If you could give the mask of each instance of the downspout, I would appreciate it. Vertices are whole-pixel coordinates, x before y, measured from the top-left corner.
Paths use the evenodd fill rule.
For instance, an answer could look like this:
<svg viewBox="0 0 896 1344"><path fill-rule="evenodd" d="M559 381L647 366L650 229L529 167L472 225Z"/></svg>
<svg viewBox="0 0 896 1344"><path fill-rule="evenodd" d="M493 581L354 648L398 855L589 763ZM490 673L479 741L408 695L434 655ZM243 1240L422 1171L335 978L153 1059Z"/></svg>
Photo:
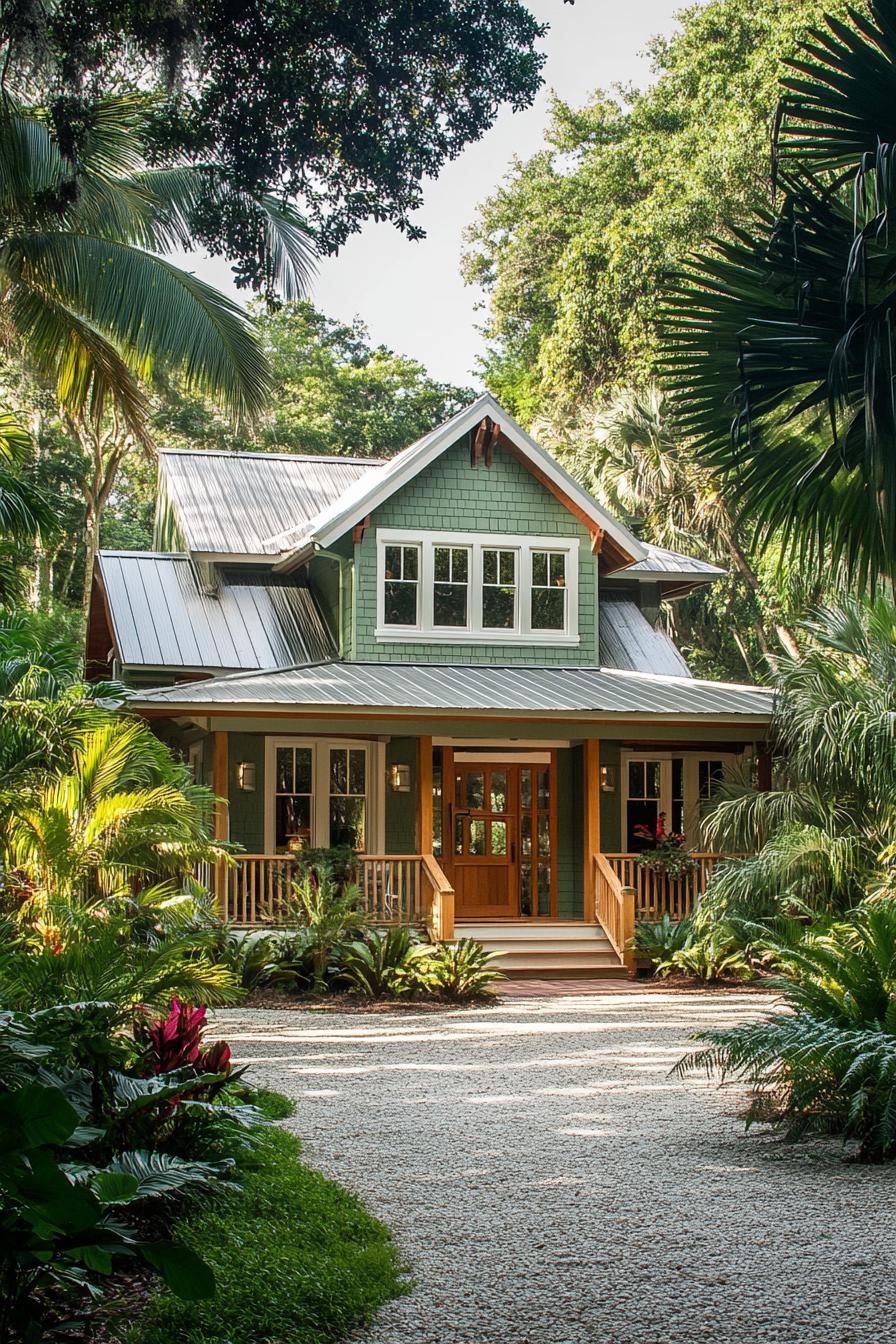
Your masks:
<svg viewBox="0 0 896 1344"><path fill-rule="evenodd" d="M326 548L314 546L313 558L322 557L336 562L338 566L337 616L338 636L338 650L341 661L351 657L351 647L353 642L346 638L346 622L344 618L346 587L350 587L352 626L353 628L354 602L353 582L354 576L354 564L352 560ZM346 577L346 567L351 571Z"/></svg>

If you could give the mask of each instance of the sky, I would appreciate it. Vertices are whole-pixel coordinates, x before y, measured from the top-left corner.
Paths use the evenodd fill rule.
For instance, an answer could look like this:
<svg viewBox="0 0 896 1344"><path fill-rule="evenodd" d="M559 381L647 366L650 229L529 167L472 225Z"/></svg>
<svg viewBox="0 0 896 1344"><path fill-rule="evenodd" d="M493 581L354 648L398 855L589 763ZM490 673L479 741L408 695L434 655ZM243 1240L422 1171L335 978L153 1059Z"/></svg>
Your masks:
<svg viewBox="0 0 896 1344"><path fill-rule="evenodd" d="M649 80L649 63L643 51L652 34L673 32L680 0L577 0L573 6L560 0L529 0L529 9L551 28L540 45L547 57L542 91L533 106L520 114L504 109L488 132L444 168L438 179L425 184L425 202L414 218L427 232L424 240L411 243L390 224L369 224L347 242L338 255L322 259L310 299L328 316L347 322L359 316L369 329L371 340L419 360L439 380L477 387L476 357L483 350L481 293L461 281L460 270L464 228L475 218L477 204L491 193L507 172L515 155L525 159L542 147L551 90L573 105L583 103L594 89L617 83L643 85ZM181 260L206 279L233 293L226 262L193 254Z"/></svg>

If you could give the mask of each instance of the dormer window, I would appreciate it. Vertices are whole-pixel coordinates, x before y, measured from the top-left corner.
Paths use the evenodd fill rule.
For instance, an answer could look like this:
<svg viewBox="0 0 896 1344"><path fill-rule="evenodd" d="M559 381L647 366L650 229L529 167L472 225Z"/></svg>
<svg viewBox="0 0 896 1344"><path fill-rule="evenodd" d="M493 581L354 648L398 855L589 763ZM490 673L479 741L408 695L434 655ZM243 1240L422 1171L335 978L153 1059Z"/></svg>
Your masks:
<svg viewBox="0 0 896 1344"><path fill-rule="evenodd" d="M420 548L416 545L386 545L384 556L384 574L383 581L384 607L383 616L385 625L403 627L417 627L419 620L419 564Z"/></svg>
<svg viewBox="0 0 896 1344"><path fill-rule="evenodd" d="M517 588L516 584L518 551L511 549L502 549L487 547L482 551L482 623L485 630L515 630L517 618Z"/></svg>
<svg viewBox="0 0 896 1344"><path fill-rule="evenodd" d="M465 630L469 624L469 568L470 550L466 547L444 546L436 545L433 549L433 626Z"/></svg>
<svg viewBox="0 0 896 1344"><path fill-rule="evenodd" d="M530 620L533 631L564 631L566 624L567 589L566 584L566 553L562 551L538 551L531 552L531 601Z"/></svg>
<svg viewBox="0 0 896 1344"><path fill-rule="evenodd" d="M578 644L578 589L579 539L575 537L528 537L516 535L377 529L377 638L382 642L423 639L436 643Z"/></svg>

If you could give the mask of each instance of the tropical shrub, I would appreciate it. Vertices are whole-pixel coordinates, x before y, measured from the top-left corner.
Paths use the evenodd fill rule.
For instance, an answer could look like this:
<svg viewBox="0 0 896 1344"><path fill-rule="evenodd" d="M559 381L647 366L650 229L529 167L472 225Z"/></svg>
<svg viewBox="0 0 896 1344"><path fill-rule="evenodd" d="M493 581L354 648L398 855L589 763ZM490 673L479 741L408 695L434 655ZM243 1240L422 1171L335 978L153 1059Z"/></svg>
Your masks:
<svg viewBox="0 0 896 1344"><path fill-rule="evenodd" d="M180 1080L172 1074L145 1081L110 1068L107 1050L102 1073L89 1070L99 1052L86 1049L77 1068L66 1062L73 1039L85 1041L82 1017L87 1009L94 1032L102 1028L104 1005L58 1005L35 1015L0 1014L0 1127L3 1133L0 1174L0 1341L39 1339L48 1327L65 1332L80 1318L99 1282L121 1258L137 1258L156 1269L176 1294L196 1299L214 1292L214 1277L200 1256L179 1242L160 1240L145 1227L146 1202L217 1184L230 1168L231 1162L197 1162L126 1143L127 1127L138 1118L142 1126L160 1098L168 1102ZM124 1221L126 1207L132 1206L132 1220Z"/></svg>
<svg viewBox="0 0 896 1344"><path fill-rule="evenodd" d="M432 950L429 945L421 944L414 930L406 926L396 926L383 931L372 929L367 931L363 940L351 942L342 951L340 957L340 978L345 980L349 986L372 998L411 995L425 986L429 977Z"/></svg>
<svg viewBox="0 0 896 1344"><path fill-rule="evenodd" d="M173 996L189 1002L217 1005L236 1002L242 994L233 973L215 961L210 946L212 931L200 927L171 925L159 927L151 941L137 936L128 907L86 910L56 903L44 907L44 918L18 923L0 945L0 1007L31 1011L62 1002L106 1002L114 1008L118 1028L127 1027L138 1004L166 1009Z"/></svg>
<svg viewBox="0 0 896 1344"><path fill-rule="evenodd" d="M655 964L663 960L684 946L692 931L692 921L687 918L675 922L668 913L664 913L660 921L650 922L638 922L635 927L633 943L634 950Z"/></svg>
<svg viewBox="0 0 896 1344"><path fill-rule="evenodd" d="M348 885L340 890L328 873L310 874L294 882L285 921L287 926L303 934L310 950L313 989L319 993L324 992L327 985L327 970L331 955L336 947L364 929L364 917L359 909L360 893L356 886Z"/></svg>
<svg viewBox="0 0 896 1344"><path fill-rule="evenodd" d="M427 967L428 982L430 987L449 1000L462 1001L487 997L493 994L495 983L504 977L494 965L496 954L486 952L482 945L471 939L464 939L438 944Z"/></svg>
<svg viewBox="0 0 896 1344"><path fill-rule="evenodd" d="M717 924L699 932L693 926L689 928L681 945L660 954L655 963L656 974L663 978L677 973L704 982L713 982L725 979L749 978L754 972L745 954L728 927L723 924Z"/></svg>
<svg viewBox="0 0 896 1344"><path fill-rule="evenodd" d="M772 790L762 792L747 782L724 785L704 821L704 833L711 848L740 852L759 849L748 857L727 862L713 880L701 904L701 919L708 921L729 915L755 920L786 916L841 915L871 893L890 891L896 871L896 753L893 749L893 724L896 713L896 602L883 595L868 601L844 597L805 625L806 647L800 659L783 656L775 664L776 709L771 731L778 753Z"/></svg>
<svg viewBox="0 0 896 1344"><path fill-rule="evenodd" d="M791 1013L776 1013L761 1021L698 1034L695 1039L704 1043L676 1066L680 1073L698 1069L720 1073L722 1081L744 1082L753 1092L746 1121L767 1124L796 1140L812 1134L838 1134L857 1143L860 1158L870 1161L896 1158L896 902L888 900L865 904L823 935L809 936L796 948L779 948L780 977L770 983L780 990Z"/></svg>

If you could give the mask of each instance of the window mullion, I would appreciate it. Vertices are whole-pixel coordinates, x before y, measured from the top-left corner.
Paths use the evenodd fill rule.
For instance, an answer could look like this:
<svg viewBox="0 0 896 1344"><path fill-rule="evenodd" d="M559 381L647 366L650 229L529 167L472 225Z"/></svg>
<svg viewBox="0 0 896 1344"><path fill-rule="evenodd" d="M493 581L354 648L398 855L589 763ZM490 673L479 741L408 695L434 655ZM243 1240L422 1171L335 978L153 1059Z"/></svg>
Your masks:
<svg viewBox="0 0 896 1344"><path fill-rule="evenodd" d="M469 610L470 628L472 633L480 634L483 630L483 594L482 589L483 567L483 548L480 543L470 546L469 575L471 590L469 597Z"/></svg>
<svg viewBox="0 0 896 1344"><path fill-rule="evenodd" d="M528 546L520 549L520 633L527 636L531 634L531 612L532 548Z"/></svg>

